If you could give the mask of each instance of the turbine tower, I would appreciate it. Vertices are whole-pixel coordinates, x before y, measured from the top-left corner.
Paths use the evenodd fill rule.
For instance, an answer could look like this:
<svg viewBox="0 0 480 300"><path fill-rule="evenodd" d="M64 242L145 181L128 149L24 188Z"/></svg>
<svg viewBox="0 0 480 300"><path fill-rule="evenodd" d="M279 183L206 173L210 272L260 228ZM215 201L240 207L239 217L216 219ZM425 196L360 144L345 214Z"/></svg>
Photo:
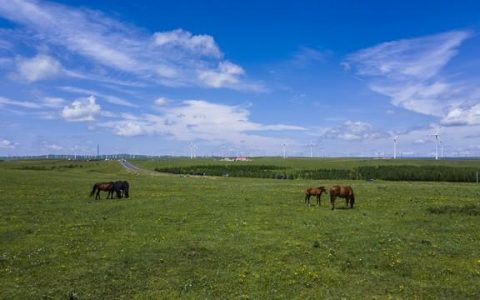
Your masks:
<svg viewBox="0 0 480 300"><path fill-rule="evenodd" d="M283 159L286 159L286 144L284 143L282 144L283 150Z"/></svg>
<svg viewBox="0 0 480 300"><path fill-rule="evenodd" d="M428 135L430 136L434 136L435 138L435 160L438 160L438 149L439 139L440 135L438 129L435 134Z"/></svg>
<svg viewBox="0 0 480 300"><path fill-rule="evenodd" d="M192 141L190 144L190 157L191 159L196 158L196 151L197 147Z"/></svg>
<svg viewBox="0 0 480 300"><path fill-rule="evenodd" d="M394 146L394 150L393 159L396 159L397 155L397 142L398 136L394 136L393 139Z"/></svg>
<svg viewBox="0 0 480 300"><path fill-rule="evenodd" d="M310 149L310 158L313 158L313 147L317 146L316 145L316 144L311 143L305 146L308 146Z"/></svg>
<svg viewBox="0 0 480 300"><path fill-rule="evenodd" d="M441 156L439 156L443 159L445 158L444 153L444 144L442 140L438 141L440 142L441 148Z"/></svg>

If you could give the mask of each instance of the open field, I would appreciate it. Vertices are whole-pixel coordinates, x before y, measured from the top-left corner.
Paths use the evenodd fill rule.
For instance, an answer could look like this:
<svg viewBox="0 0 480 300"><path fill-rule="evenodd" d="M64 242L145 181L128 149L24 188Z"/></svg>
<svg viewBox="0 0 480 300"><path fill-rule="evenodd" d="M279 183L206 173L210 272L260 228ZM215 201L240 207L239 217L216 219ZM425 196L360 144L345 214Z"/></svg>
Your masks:
<svg viewBox="0 0 480 300"><path fill-rule="evenodd" d="M0 161L0 299L66 298L81 299L158 298L323 299L327 298L474 299L480 298L480 186L474 183L398 182L374 181L288 180L137 174L127 172L116 162L29 161L20 162ZM356 209L344 209L344 201L338 200L336 211L331 211L324 195L321 207L304 205L302 190L308 186L331 185L335 183L349 184L356 190ZM108 200L93 201L88 195L94 182L122 179L130 181L131 198ZM287 159L284 163L300 168L306 166L317 167L317 161ZM160 163L168 166L188 161L134 162L152 170ZM338 162L324 160L322 164L338 166ZM353 166L358 162L346 160Z"/></svg>
<svg viewBox="0 0 480 300"><path fill-rule="evenodd" d="M313 158L295 157L286 159L275 157L256 157L250 161L240 162L236 162L237 164L248 165L273 165L281 167L296 169L351 169L362 166L391 166L400 165L423 166L469 167L474 167L480 169L480 160L444 160L422 159L390 159L346 158ZM140 160L131 160L136 164L145 168L153 169L156 167L178 167L196 165L229 165L233 162L227 162L212 158L197 158L193 159L187 158L180 158L178 159Z"/></svg>
<svg viewBox="0 0 480 300"><path fill-rule="evenodd" d="M144 168L160 172L176 174L224 176L259 178L292 179L310 179L321 180L326 179L349 180L363 180L380 179L394 181L434 181L457 182L478 182L480 171L480 160L446 160L396 159L370 159L348 158L294 158L284 159L276 157L258 157L248 161L225 161L213 158L205 158L192 160L187 158L180 159L138 160L134 162Z"/></svg>

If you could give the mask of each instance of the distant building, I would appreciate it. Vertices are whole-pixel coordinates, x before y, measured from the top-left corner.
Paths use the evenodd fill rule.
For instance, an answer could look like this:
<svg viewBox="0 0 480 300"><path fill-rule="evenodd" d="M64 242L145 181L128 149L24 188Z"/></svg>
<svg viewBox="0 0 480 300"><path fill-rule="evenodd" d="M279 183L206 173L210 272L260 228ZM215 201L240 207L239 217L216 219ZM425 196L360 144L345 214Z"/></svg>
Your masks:
<svg viewBox="0 0 480 300"><path fill-rule="evenodd" d="M227 157L224 158L220 159L220 161L233 161L235 160Z"/></svg>
<svg viewBox="0 0 480 300"><path fill-rule="evenodd" d="M250 161L252 160L246 157L242 157L244 156L235 158L235 161Z"/></svg>

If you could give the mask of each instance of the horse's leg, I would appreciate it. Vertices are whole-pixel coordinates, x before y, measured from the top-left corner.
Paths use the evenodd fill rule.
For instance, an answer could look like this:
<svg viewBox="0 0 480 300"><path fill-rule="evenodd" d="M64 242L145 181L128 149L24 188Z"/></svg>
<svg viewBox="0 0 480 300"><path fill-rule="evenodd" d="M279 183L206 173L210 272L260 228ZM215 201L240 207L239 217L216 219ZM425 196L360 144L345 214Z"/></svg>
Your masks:
<svg viewBox="0 0 480 300"><path fill-rule="evenodd" d="M98 189L95 197L96 200L100 199L100 189Z"/></svg>
<svg viewBox="0 0 480 300"><path fill-rule="evenodd" d="M310 199L311 195L309 194L307 194L305 200L305 204L308 204L310 207Z"/></svg>
<svg viewBox="0 0 480 300"><path fill-rule="evenodd" d="M317 195L317 202L318 206L321 206L321 195Z"/></svg>
<svg viewBox="0 0 480 300"><path fill-rule="evenodd" d="M331 194L330 197L331 205L331 209L334 210L335 208L335 200L336 196Z"/></svg>

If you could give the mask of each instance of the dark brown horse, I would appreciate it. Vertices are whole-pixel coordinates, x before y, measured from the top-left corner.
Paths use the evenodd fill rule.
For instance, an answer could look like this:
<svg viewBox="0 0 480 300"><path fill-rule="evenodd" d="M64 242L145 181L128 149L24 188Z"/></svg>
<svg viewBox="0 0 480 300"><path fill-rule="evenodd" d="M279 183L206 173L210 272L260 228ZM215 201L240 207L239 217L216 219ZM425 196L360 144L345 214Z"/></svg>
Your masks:
<svg viewBox="0 0 480 300"><path fill-rule="evenodd" d="M321 201L320 203L322 193L327 193L326 189L322 186L317 188L311 187L305 190L305 204L311 205L310 204L310 198L313 194L315 197L316 195L318 207L319 206L321 205Z"/></svg>
<svg viewBox="0 0 480 300"><path fill-rule="evenodd" d="M335 203L336 197L344 198L346 201L347 208L350 203L350 208L353 208L355 202L355 198L353 190L350 186L343 186L335 185L331 187L329 191L330 195L330 199L333 211L335 208Z"/></svg>
<svg viewBox="0 0 480 300"><path fill-rule="evenodd" d="M95 183L90 194L90 197L93 196L96 191L96 193L95 200L100 199L100 191L106 191L108 192L107 197L108 200L109 198L113 199L114 185L114 183L112 182L102 182L100 183Z"/></svg>

